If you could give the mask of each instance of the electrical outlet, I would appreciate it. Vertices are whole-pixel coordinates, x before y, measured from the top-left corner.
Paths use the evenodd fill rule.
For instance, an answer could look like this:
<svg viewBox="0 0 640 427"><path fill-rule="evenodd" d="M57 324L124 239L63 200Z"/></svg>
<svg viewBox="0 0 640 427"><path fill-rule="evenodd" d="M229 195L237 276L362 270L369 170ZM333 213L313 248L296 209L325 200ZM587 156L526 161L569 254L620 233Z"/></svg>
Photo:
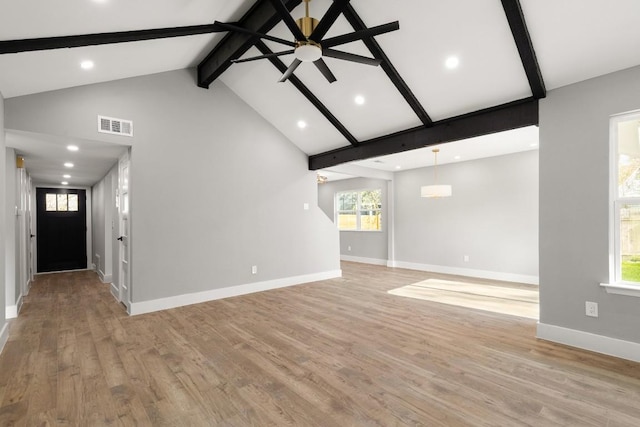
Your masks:
<svg viewBox="0 0 640 427"><path fill-rule="evenodd" d="M586 316L593 317L598 317L598 303L594 302L586 301L585 306L585 312Z"/></svg>
<svg viewBox="0 0 640 427"><path fill-rule="evenodd" d="M252 274L257 274L257 266L253 265L255 266L252 266L251 270Z"/></svg>
<svg viewBox="0 0 640 427"><path fill-rule="evenodd" d="M351 246L348 246L348 251L351 251Z"/></svg>
<svg viewBox="0 0 640 427"><path fill-rule="evenodd" d="M304 203L303 205L303 209L305 210L309 210L309 205L308 203Z"/></svg>
<svg viewBox="0 0 640 427"><path fill-rule="evenodd" d="M464 255L463 257L463 261L465 262L469 262L469 255Z"/></svg>

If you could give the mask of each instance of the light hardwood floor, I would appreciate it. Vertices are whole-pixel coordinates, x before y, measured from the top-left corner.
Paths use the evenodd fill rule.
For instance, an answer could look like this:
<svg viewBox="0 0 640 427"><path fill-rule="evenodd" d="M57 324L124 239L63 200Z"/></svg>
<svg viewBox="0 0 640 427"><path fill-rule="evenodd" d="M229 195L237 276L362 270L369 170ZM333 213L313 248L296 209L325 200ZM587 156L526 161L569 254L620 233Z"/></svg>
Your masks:
<svg viewBox="0 0 640 427"><path fill-rule="evenodd" d="M38 276L18 318L11 323L9 340L0 358L0 425L243 426L465 426L640 426L640 364L535 340L535 320L462 308L387 294L388 290L433 277L457 280L462 278L352 263L343 263L343 278L222 300L129 318L92 271Z"/></svg>

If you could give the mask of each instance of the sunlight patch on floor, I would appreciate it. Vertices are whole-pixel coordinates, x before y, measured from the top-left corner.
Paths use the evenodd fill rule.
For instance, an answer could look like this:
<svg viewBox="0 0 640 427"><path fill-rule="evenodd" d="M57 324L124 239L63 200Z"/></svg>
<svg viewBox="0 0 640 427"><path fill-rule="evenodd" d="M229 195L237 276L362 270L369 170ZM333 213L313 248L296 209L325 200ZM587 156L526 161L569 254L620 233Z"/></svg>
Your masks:
<svg viewBox="0 0 640 427"><path fill-rule="evenodd" d="M390 294L475 309L534 319L539 319L539 293L537 288L528 289L521 287L500 286L433 279L423 281L387 291Z"/></svg>

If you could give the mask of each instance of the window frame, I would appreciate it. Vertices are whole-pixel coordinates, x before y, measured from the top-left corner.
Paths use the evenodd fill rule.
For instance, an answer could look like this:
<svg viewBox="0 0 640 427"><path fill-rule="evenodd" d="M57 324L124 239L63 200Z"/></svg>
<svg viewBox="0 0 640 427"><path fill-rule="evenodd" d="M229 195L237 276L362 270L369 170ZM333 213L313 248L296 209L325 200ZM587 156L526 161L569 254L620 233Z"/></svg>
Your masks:
<svg viewBox="0 0 640 427"><path fill-rule="evenodd" d="M369 191L376 191L380 192L380 207L372 210L370 208L365 210L379 212L381 219L383 212L383 193L382 188L366 188L362 189L337 191L334 195L334 222L339 231L362 232L382 232L383 228L382 219L380 222L380 229L363 229L361 220L362 216L361 212L363 211L362 198L362 193ZM339 218L340 214L349 213L353 213L355 210L338 210L339 203L338 202L340 194L346 194L348 193L356 193L357 195L355 208L356 222L356 228L341 228L340 225Z"/></svg>
<svg viewBox="0 0 640 427"><path fill-rule="evenodd" d="M609 283L601 283L608 293L640 297L640 282L623 281L622 273L621 217L620 213L623 205L640 205L640 196L622 196L619 192L619 168L618 127L620 123L636 119L640 121L640 110L615 115L610 117L610 131L609 152L610 156L609 173L609 251L610 264L609 269Z"/></svg>
<svg viewBox="0 0 640 427"><path fill-rule="evenodd" d="M77 213L79 210L79 197L77 193L50 193L46 192L45 195L45 212L52 213L54 212L59 213ZM54 196L56 207L56 209L49 209L48 202L49 196ZM75 196L76 200L75 205L75 209L69 209L70 204L69 203L70 196ZM59 207L61 206L60 201L63 197L66 203L64 210Z"/></svg>

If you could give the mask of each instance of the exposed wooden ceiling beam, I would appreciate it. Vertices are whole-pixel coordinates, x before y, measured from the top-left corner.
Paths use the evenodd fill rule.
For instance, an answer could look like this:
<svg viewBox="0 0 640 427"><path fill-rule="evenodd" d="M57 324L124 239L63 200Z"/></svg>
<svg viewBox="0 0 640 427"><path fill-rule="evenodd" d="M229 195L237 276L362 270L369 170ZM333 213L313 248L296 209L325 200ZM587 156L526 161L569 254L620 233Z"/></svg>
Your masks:
<svg viewBox="0 0 640 427"><path fill-rule="evenodd" d="M0 54L5 54L25 52L89 46L148 40L204 34L222 31L220 27L215 24L189 26L115 32L40 38L0 41Z"/></svg>
<svg viewBox="0 0 640 427"><path fill-rule="evenodd" d="M207 56L197 67L198 73L198 86L206 88L232 64L230 60L238 58L254 45L256 38L248 35L236 32L230 32L225 37ZM238 21L237 26L259 33L267 33L282 20L269 0L258 0L246 14ZM286 8L290 11L300 4L302 0L287 0L285 3Z"/></svg>
<svg viewBox="0 0 640 427"><path fill-rule="evenodd" d="M382 60L381 66L389 78L424 125L429 127L433 122L416 97L402 78L380 46L374 38L370 37L362 40L374 57ZM343 12L344 15L355 31L364 30L368 28L356 12L352 5L348 4Z"/></svg>
<svg viewBox="0 0 640 427"><path fill-rule="evenodd" d="M528 98L521 100L436 122L430 127L420 127L362 142L358 146L342 148L315 155L309 157L309 170L316 170L354 161L396 153L438 144L460 140L518 128L533 125L538 125L538 99Z"/></svg>
<svg viewBox="0 0 640 427"><path fill-rule="evenodd" d="M502 4L522 62L534 98L539 99L546 97L546 90L534 49L519 0L502 0Z"/></svg>
<svg viewBox="0 0 640 427"><path fill-rule="evenodd" d="M293 73L288 79L308 101L312 103L325 118L354 146L358 144L357 140L346 128L329 110ZM286 72L288 67L278 57L269 57L268 60L282 73ZM262 41L258 41L255 46L259 49L261 53L266 55L273 53Z"/></svg>

